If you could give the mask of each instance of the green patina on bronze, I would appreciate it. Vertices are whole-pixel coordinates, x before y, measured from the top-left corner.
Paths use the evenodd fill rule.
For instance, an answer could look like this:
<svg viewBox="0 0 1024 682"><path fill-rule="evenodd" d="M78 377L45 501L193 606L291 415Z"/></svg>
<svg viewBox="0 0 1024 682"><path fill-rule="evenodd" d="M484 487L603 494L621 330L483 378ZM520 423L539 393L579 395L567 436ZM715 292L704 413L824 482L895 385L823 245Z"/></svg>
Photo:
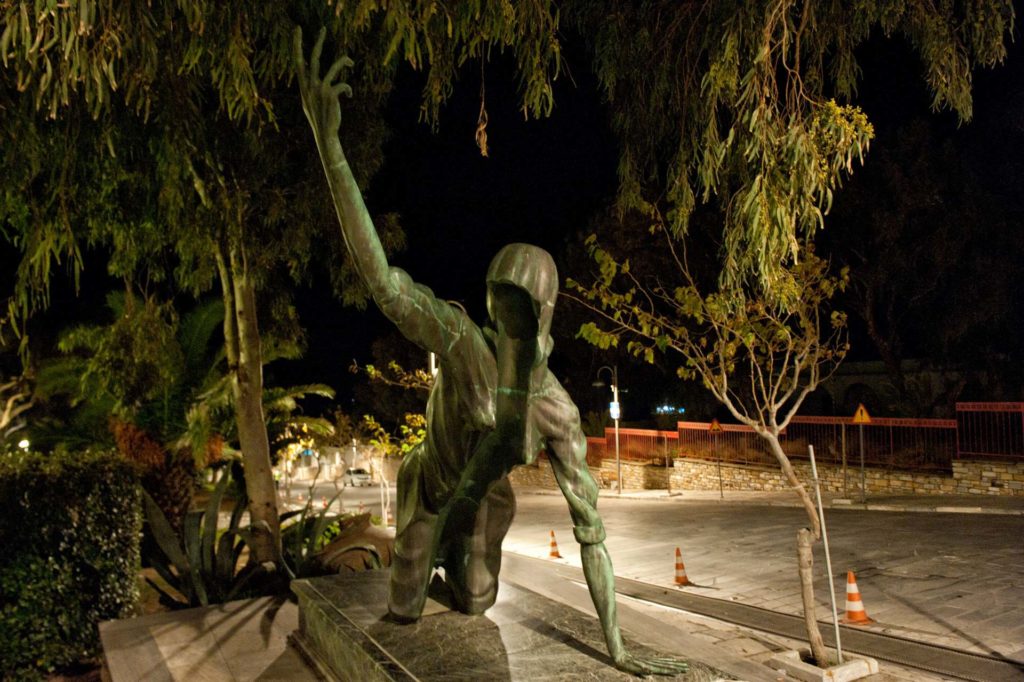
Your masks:
<svg viewBox="0 0 1024 682"><path fill-rule="evenodd" d="M575 404L546 365L554 343L549 334L558 287L557 269L548 252L526 244L508 244L493 259L486 278L489 325L481 329L461 309L437 298L430 289L414 282L403 270L390 266L338 138L341 115L338 96L351 90L339 77L352 62L343 57L333 64L321 80L319 60L324 38L322 31L307 66L303 55L301 33L296 30L295 47L303 105L312 128L348 250L379 308L408 339L438 356L440 368L428 400L426 440L405 457L399 472L396 553L390 577L388 609L401 622L419 619L435 567L443 567L457 609L472 614L482 613L495 602L503 541L516 509L508 474L515 465L532 463L542 448L549 453L554 473L569 508L587 582L612 658L620 669L638 674L674 674L687 669L683 661L634 657L625 650L617 623L612 563L604 545L605 531L596 509L598 490L586 464L586 441Z"/></svg>

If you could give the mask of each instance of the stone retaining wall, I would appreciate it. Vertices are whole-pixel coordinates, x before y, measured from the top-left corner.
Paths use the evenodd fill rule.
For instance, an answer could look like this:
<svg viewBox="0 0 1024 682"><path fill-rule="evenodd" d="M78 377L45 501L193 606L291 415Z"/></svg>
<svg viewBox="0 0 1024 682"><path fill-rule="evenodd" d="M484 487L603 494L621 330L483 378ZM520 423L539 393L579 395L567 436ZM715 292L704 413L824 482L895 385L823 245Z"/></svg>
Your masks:
<svg viewBox="0 0 1024 682"><path fill-rule="evenodd" d="M963 495L974 494L1024 496L1024 463L963 460L953 461L953 474L930 474L869 468L865 470L866 492L877 494ZM685 458L675 460L673 468L634 462L621 462L623 489L717 490L719 486L718 465L713 461ZM725 463L721 465L722 488L732 490L784 490L789 488L778 468ZM834 494L855 494L860 492L860 470L856 467L847 467L845 491L842 468L822 464L818 469L822 490ZM557 488L549 461L541 459L534 465L517 467L509 477L514 486ZM614 459L604 459L600 469L591 468L592 475L601 487L614 486L616 463ZM794 462L794 470L802 482L810 483L810 463Z"/></svg>
<svg viewBox="0 0 1024 682"><path fill-rule="evenodd" d="M1019 496L1024 496L1024 462L1005 462L961 460L953 462L953 477L956 481L956 494L985 494Z"/></svg>
<svg viewBox="0 0 1024 682"><path fill-rule="evenodd" d="M623 482L623 489L667 489L669 485L669 478L670 468L653 464L632 462L621 462L621 471ZM603 459L601 469L606 480L614 481L616 470L616 461L612 459Z"/></svg>
<svg viewBox="0 0 1024 682"><path fill-rule="evenodd" d="M514 486L533 487L554 489L558 488L550 462L546 459L538 459L534 464L516 467L508 477ZM601 484L600 470L591 467L590 472L599 485Z"/></svg>
<svg viewBox="0 0 1024 682"><path fill-rule="evenodd" d="M1024 464L959 460L953 462L953 474L932 474L869 468L865 470L865 486L868 493L940 495L947 494L978 494L1024 496ZM784 481L780 470L773 468L723 463L721 469L723 488L734 490L782 490L789 487ZM691 459L676 459L671 481L673 489L712 490L719 488L718 468L715 462ZM818 466L818 474L823 490L835 494L860 492L860 470L856 467L847 467L845 487L842 467ZM798 478L806 484L811 480L810 463L795 462L793 466Z"/></svg>

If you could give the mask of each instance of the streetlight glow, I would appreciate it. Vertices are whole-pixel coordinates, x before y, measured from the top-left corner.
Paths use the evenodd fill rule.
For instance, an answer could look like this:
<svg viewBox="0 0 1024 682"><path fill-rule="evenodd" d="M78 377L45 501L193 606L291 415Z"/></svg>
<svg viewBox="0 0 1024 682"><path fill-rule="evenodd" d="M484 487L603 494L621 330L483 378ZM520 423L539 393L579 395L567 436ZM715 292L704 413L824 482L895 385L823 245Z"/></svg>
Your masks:
<svg viewBox="0 0 1024 682"><path fill-rule="evenodd" d="M611 387L613 400L609 407L610 415L614 421L615 437L616 469L616 476L617 494L621 495L622 484L621 475L621 466L619 442L619 420L621 416L621 405L619 399L619 388L617 376L617 366L601 366L597 372L597 379L594 384L596 387L605 385L600 380L601 371L607 370L611 376Z"/></svg>

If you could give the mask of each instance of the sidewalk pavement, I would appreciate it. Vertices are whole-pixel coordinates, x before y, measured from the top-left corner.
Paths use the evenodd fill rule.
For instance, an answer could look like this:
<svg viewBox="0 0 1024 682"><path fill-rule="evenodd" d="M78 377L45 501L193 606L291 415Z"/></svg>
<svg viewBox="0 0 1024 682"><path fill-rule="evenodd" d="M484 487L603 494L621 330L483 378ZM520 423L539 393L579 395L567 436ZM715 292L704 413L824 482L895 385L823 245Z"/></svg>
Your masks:
<svg viewBox="0 0 1024 682"><path fill-rule="evenodd" d="M201 682L225 680L293 680L297 682L318 679L299 655L285 643L287 634L296 627L298 615L294 604L265 598L107 623L100 626L108 665L103 678L115 681L145 679L149 680ZM801 642L765 634L698 615L642 603L624 597L620 599L620 616L625 624L655 617L666 632L679 631L706 643L711 656L740 658L752 663L762 663L778 651L800 647ZM822 505L832 509L865 509L873 511L1024 515L1024 498L985 496L868 496L867 505L826 494ZM800 506L792 491L768 492L724 491L724 497L717 491L624 490L620 496L615 491L601 490L601 496L660 501L667 504L693 502L790 507ZM884 663L882 672L867 679L871 682L900 682L940 680L937 676ZM517 494L561 495L556 489L517 488ZM623 561L616 572L625 575L629 562ZM565 591L584 589L567 582ZM511 550L517 551L513 540Z"/></svg>
<svg viewBox="0 0 1024 682"><path fill-rule="evenodd" d="M838 607L843 608L844 572L854 571L867 611L877 621L864 629L962 650L1005 657L1024 663L1024 624L1018 612L1024 596L1022 584L1024 498L871 496L866 506L828 497L825 502ZM726 492L721 504L718 491L685 491L673 497L662 491L623 490L621 497L613 490L602 490L599 508L608 532L607 547L615 562L616 575L656 585L672 586L672 550L680 545L697 594L793 615L802 613L799 584L794 578L795 558L791 534L807 521L794 492ZM565 506L557 490L520 489L518 515L505 541L504 550L540 558L548 555L548 529L566 537ZM815 580L815 600L821 615L831 611L828 580ZM565 562L579 566L578 551L570 538L562 548ZM817 572L825 569L820 543L814 553Z"/></svg>
<svg viewBox="0 0 1024 682"><path fill-rule="evenodd" d="M106 664L101 677L106 682L254 682L316 682L323 679L287 640L288 634L297 628L299 617L297 604L272 598L261 598L103 623L100 627ZM727 671L748 682L771 682L786 679L764 663L776 653L806 646L801 642L758 632L702 616L619 597L619 619L623 628L650 645ZM885 663L880 673L865 679L869 682L939 682L943 678ZM585 587L566 581L555 590L536 590L551 599L588 611L590 598ZM525 678L511 675L508 682L526 682Z"/></svg>
<svg viewBox="0 0 1024 682"><path fill-rule="evenodd" d="M856 496L851 498L826 492L822 497L823 508L876 511L1024 515L1024 496L968 495L891 495L869 494L865 504ZM662 489L624 489L620 495L613 490L600 489L601 497L679 502L694 501L749 505L800 507L801 503L793 491L747 491L727 490L723 492L699 490L669 491ZM536 487L515 487L516 494L562 495L561 490Z"/></svg>

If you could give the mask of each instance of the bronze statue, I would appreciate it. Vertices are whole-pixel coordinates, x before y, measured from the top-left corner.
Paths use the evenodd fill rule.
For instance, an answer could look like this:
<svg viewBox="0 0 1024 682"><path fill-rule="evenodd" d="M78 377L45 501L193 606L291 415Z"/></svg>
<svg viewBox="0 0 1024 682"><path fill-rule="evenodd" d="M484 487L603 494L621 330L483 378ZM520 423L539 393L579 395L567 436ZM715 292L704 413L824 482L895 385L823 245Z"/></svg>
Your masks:
<svg viewBox="0 0 1024 682"><path fill-rule="evenodd" d="M390 267L339 142L340 95L352 91L339 77L353 63L344 56L334 63L321 80L319 62L325 34L322 30L307 65L303 56L301 30L295 29L295 49L303 106L312 128L348 250L379 308L408 339L438 356L440 367L426 407L427 433L425 441L405 457L399 471L396 554L391 571L388 607L394 619L412 622L420 617L435 567L442 566L457 609L469 614L481 614L495 602L501 557L501 544L514 516L515 500L507 475L515 465L533 463L542 447L548 451L555 476L569 506L586 578L609 651L619 669L637 674L685 672L687 663L673 659L642 659L626 652L617 623L612 563L604 544L605 530L596 509L597 487L586 464L586 440L581 430L578 409L546 365L553 343L549 333L559 283L552 256L535 245L508 244L493 259L486 277L489 326L480 328L461 309L437 298L427 287L414 283L404 270Z"/></svg>

